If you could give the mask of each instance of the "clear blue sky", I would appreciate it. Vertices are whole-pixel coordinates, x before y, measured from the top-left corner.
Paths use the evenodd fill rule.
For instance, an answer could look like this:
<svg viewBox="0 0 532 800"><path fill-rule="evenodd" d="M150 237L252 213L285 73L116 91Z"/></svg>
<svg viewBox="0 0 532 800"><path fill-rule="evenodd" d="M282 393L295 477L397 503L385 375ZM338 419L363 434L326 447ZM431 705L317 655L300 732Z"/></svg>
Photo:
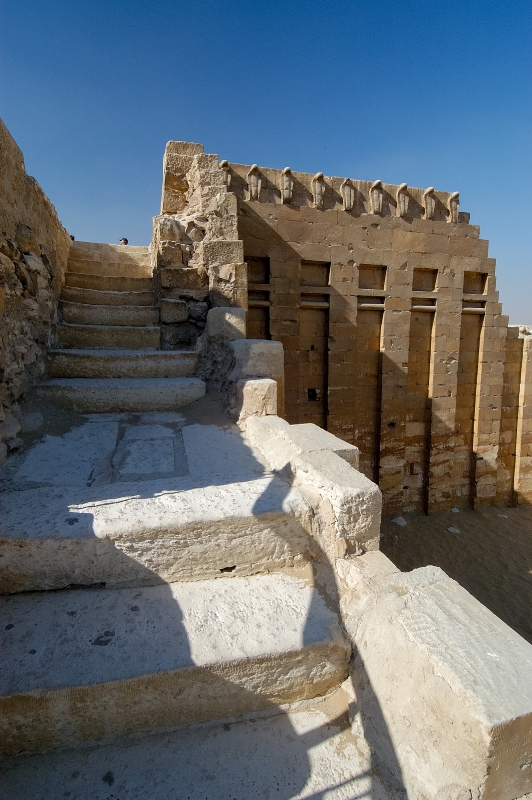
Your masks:
<svg viewBox="0 0 532 800"><path fill-rule="evenodd" d="M25 155L27 170L37 179L54 204L63 223L77 239L116 242L125 235L133 245L149 243L152 216L159 210L162 156L167 139L201 141L209 151L233 161L396 183L461 192L461 207L491 243L490 254L498 259L498 287L511 323L532 322L532 259L529 188L532 159L532 3L528 0L456 0L306 1L215 0L84 0L1 0L0 113Z"/></svg>

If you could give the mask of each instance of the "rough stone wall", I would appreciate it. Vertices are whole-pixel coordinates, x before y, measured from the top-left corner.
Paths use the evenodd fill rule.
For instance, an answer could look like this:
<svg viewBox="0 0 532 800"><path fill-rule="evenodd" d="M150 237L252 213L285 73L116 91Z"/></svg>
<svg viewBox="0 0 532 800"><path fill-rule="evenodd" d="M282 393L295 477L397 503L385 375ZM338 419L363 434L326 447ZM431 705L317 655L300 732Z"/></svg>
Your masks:
<svg viewBox="0 0 532 800"><path fill-rule="evenodd" d="M197 337L203 333L208 310L214 307L245 306L247 299L246 268L243 262L243 248L237 232L237 199L227 192L223 172L219 169L217 156L205 154L202 145L185 142L169 142L166 148L163 165L163 189L160 215L154 219L154 233L152 244L155 280L161 305L162 345L164 350L196 345Z"/></svg>
<svg viewBox="0 0 532 800"><path fill-rule="evenodd" d="M287 419L292 423L312 421L361 448L361 469L381 486L386 514L416 509L430 511L500 502L508 479L501 464L501 429L507 326L495 287L495 261L488 257L488 242L479 238L479 228L469 224L469 214L460 213L457 194L399 186L231 164L220 170L230 177L230 190L239 199L239 230L249 271L249 320L262 334L282 342L285 349Z"/></svg>
<svg viewBox="0 0 532 800"><path fill-rule="evenodd" d="M50 341L51 331L67 261L70 244L70 237L59 221L54 208L35 180L26 174L22 153L0 119L0 378L0 460L4 459L7 446L17 447L16 433L20 427L11 412L17 413L17 403L28 387L43 374L43 358Z"/></svg>

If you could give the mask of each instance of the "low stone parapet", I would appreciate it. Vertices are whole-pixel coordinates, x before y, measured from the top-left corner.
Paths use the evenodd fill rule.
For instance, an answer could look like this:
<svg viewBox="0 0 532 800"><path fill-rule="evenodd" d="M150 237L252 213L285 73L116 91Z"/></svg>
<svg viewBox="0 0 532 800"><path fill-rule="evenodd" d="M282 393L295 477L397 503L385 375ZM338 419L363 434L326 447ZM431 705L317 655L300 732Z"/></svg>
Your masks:
<svg viewBox="0 0 532 800"><path fill-rule="evenodd" d="M358 464L358 449L312 424L292 425L276 416L254 416L247 419L245 425L246 434L252 443L262 451L272 468L290 478L294 485L312 507L315 515L315 532L320 544L330 560L347 553L356 554L369 550L378 549L381 511L381 494L379 488L352 465Z"/></svg>
<svg viewBox="0 0 532 800"><path fill-rule="evenodd" d="M411 800L516 800L532 790L532 647L441 570L431 566L401 574L382 553L369 553L354 560L337 559L335 568L339 577L343 621L357 651L351 668L356 696L355 727L361 728L372 749L404 785Z"/></svg>

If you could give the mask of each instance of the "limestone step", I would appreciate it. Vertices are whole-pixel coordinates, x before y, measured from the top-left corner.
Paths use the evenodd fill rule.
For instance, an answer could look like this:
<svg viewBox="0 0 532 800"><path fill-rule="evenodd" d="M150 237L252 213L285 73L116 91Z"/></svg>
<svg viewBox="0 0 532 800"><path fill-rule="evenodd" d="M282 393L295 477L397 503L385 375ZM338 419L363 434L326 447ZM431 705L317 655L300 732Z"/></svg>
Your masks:
<svg viewBox="0 0 532 800"><path fill-rule="evenodd" d="M190 377L194 375L197 367L198 354L193 351L127 350L113 350L61 349L47 351L47 372L51 377L120 378L153 378Z"/></svg>
<svg viewBox="0 0 532 800"><path fill-rule="evenodd" d="M204 581L128 589L73 590L62 592L11 596L0 600L0 644L5 668L0 679L0 748L6 753L54 748L130 733L238 716L324 695L346 679L351 649L342 633L336 613L332 612L309 580L286 574L272 574L222 581Z"/></svg>
<svg viewBox="0 0 532 800"><path fill-rule="evenodd" d="M48 399L58 406L71 409L81 413L105 413L151 411L170 411L194 401L205 394L205 383L197 378L59 378L49 380L38 385L37 394Z"/></svg>
<svg viewBox="0 0 532 800"><path fill-rule="evenodd" d="M61 299L73 303L82 303L96 305L119 306L125 305L136 306L155 306L155 299L152 291L130 291L126 292L116 291L102 291L64 285L61 294Z"/></svg>
<svg viewBox="0 0 532 800"><path fill-rule="evenodd" d="M81 273L67 272L65 275L65 286L83 289L90 289L98 291L113 292L153 292L153 278L115 277L108 277Z"/></svg>
<svg viewBox="0 0 532 800"><path fill-rule="evenodd" d="M211 578L228 579L268 571L303 567L310 559L314 543L306 532L309 513L307 504L295 488L271 472L260 453L247 442L237 428L207 424L184 425L184 416L175 412L141 414L97 414L61 436L47 436L33 445L10 480L5 480L0 498L1 541L0 594L99 585L115 588Z"/></svg>
<svg viewBox="0 0 532 800"><path fill-rule="evenodd" d="M186 798L216 800L310 799L345 800L352 798L367 800L405 800L405 792L393 788L379 771L376 759L362 736L352 730L348 720L349 696L341 687L323 700L317 700L277 713L254 714L252 719L220 721L151 734L146 734L49 753L4 757L0 770L0 796L28 800L53 800L70 797L74 800L109 800L116 786L121 790L114 795L126 800L182 800Z"/></svg>
<svg viewBox="0 0 532 800"><path fill-rule="evenodd" d="M75 242L71 247L68 260L68 272L115 277L133 277L142 278L151 277L152 273L151 260L148 247L125 246L83 242Z"/></svg>
<svg viewBox="0 0 532 800"><path fill-rule="evenodd" d="M132 326L76 325L67 323L57 326L57 334L58 344L62 347L70 348L107 349L158 349L160 342L160 326L146 326L142 327Z"/></svg>
<svg viewBox="0 0 532 800"><path fill-rule="evenodd" d="M159 321L159 311L157 307L124 305L119 306L97 305L61 301L60 306L63 319L69 324L79 324L115 326L133 326L140 327L157 325Z"/></svg>

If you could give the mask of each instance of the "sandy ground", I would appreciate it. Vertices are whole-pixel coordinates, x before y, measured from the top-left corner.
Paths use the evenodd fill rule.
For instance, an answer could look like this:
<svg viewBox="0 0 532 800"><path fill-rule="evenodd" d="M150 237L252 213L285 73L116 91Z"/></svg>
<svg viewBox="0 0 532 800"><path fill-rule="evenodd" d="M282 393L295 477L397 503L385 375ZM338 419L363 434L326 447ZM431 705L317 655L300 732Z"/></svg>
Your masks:
<svg viewBox="0 0 532 800"><path fill-rule="evenodd" d="M382 524L381 550L404 572L427 565L434 565L441 568L523 637L532 643L532 505L523 505L514 508L500 507L484 508L474 511L462 509L457 513L450 511L426 516L419 513L404 513L401 518L408 524L401 525L389 518L384 518ZM451 532L450 527L460 532Z"/></svg>

